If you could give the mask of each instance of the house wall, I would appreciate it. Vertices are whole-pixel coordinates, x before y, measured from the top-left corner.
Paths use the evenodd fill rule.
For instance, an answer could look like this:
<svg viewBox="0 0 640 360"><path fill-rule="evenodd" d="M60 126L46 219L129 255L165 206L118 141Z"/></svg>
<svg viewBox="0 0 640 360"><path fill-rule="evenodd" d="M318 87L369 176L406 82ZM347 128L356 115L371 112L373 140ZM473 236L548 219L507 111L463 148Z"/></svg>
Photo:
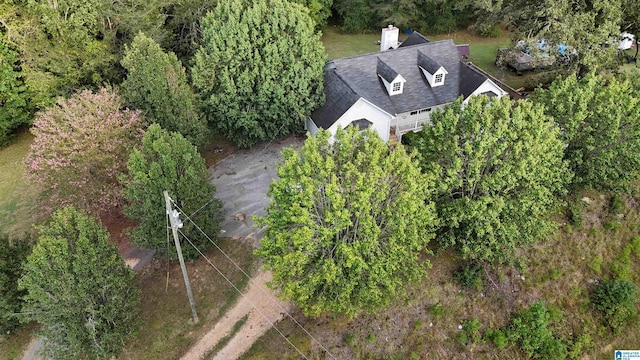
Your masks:
<svg viewBox="0 0 640 360"><path fill-rule="evenodd" d="M507 95L507 92L505 91L494 83L494 82L489 79L488 79L483 83L468 97L464 100L464 104L466 104L471 96L481 94L485 92L490 91L496 94L498 98Z"/></svg>
<svg viewBox="0 0 640 360"><path fill-rule="evenodd" d="M425 112L421 112L417 109L417 113L412 115L411 112L407 112L399 114L396 117L392 122L391 126L396 129L396 135L401 136L401 135L410 131L419 131L425 125L431 125L430 119L430 115L435 111L442 108L449 104L445 104L441 105L430 108L432 111Z"/></svg>
<svg viewBox="0 0 640 360"><path fill-rule="evenodd" d="M371 127L375 130L386 143L389 139L390 124L393 116L372 104L365 99L361 98L353 105L328 129L332 135L336 134L338 128L345 128L354 121L364 118L373 123Z"/></svg>
<svg viewBox="0 0 640 360"><path fill-rule="evenodd" d="M306 119L305 124L305 130L306 130L313 136L317 135L316 134L319 130L318 128L311 118L310 117Z"/></svg>

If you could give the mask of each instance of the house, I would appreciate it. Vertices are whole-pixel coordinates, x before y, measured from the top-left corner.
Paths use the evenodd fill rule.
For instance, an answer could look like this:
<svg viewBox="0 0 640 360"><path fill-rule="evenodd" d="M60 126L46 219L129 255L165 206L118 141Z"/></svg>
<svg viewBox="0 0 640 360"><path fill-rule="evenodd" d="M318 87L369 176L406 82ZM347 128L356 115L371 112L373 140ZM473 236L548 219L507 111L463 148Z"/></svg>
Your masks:
<svg viewBox="0 0 640 360"><path fill-rule="evenodd" d="M384 141L397 140L406 132L420 130L425 124L429 124L430 113L436 109L441 108L462 96L466 101L470 96L484 94L493 97L500 97L506 95L505 91L484 75L462 62L458 47L450 40L437 41L431 42L415 31L400 45L397 40L398 28L391 27L383 29L380 52L339 59L328 62L324 72L325 104L313 112L306 122L306 129L313 135L321 129L326 129L335 134L338 128L356 126L362 129L371 127L377 131Z"/></svg>

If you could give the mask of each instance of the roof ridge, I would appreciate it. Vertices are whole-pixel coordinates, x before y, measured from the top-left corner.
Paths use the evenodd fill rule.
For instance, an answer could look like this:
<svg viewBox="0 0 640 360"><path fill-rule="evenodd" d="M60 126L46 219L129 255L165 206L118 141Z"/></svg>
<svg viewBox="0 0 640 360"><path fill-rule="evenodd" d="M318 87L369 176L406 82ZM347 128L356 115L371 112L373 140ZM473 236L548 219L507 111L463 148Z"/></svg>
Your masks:
<svg viewBox="0 0 640 360"><path fill-rule="evenodd" d="M452 39L442 39L444 40L432 41L427 43L419 44L414 45L405 47L399 47L395 49L391 49L386 51L376 51L368 53L349 56L350 57L345 57L329 60L330 61L338 61L342 60L353 59L361 57L370 56L374 54L383 54L401 51L408 51L417 47L424 46L429 46L446 42L451 42L455 45Z"/></svg>

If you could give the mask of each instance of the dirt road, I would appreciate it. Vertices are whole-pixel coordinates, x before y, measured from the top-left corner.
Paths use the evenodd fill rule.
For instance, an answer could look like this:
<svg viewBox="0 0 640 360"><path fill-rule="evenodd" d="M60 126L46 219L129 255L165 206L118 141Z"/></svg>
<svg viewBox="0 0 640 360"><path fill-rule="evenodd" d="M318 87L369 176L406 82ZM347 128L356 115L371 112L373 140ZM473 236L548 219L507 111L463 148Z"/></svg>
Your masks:
<svg viewBox="0 0 640 360"><path fill-rule="evenodd" d="M224 337L229 334L236 322L248 314L247 321L232 339L228 342L226 346L216 353L213 359L218 360L230 360L238 358L251 347L253 343L269 329L273 323L283 318L284 312L290 310L289 304L281 301L270 292L264 283L271 279L271 274L260 270L256 276L251 280L245 294L232 309L227 312L224 317L217 322L213 328L209 331L183 356L181 360L199 360Z"/></svg>

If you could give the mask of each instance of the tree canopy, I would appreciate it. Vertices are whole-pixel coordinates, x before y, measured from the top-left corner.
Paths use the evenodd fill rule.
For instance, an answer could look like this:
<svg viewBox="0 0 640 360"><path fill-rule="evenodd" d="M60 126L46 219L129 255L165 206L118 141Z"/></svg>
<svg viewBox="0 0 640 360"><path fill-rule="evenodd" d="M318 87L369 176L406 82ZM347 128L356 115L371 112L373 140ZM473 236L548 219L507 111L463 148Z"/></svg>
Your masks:
<svg viewBox="0 0 640 360"><path fill-rule="evenodd" d="M121 90L123 101L127 106L144 111L148 121L155 121L163 128L169 131L179 132L193 144L197 146L203 145L206 139L207 129L206 121L199 110L195 96L187 81L185 71L181 63L173 53L165 53L155 41L140 32L135 38L131 45L127 47L121 64L127 71L127 76L121 85Z"/></svg>
<svg viewBox="0 0 640 360"><path fill-rule="evenodd" d="M140 299L139 291L133 282L133 272L125 264L116 247L108 243L108 233L97 221L72 207L68 207L56 212L49 224L39 227L39 239L25 265L25 275L19 281L19 288L26 291L23 310L27 319L40 323L44 342L44 351L47 356L57 359L84 358L108 359L118 354L127 339L137 331Z"/></svg>
<svg viewBox="0 0 640 360"><path fill-rule="evenodd" d="M0 145L5 144L15 129L22 125L30 124L33 116L32 111L33 107L30 100L30 94L26 86L22 77L22 68L19 62L19 55L17 50L9 44L0 28Z"/></svg>
<svg viewBox="0 0 640 360"><path fill-rule="evenodd" d="M31 238L28 234L21 237L11 238L4 233L0 233L0 333L5 334L11 333L19 324L19 316L22 306L22 298L25 294L24 290L18 289L18 280L24 275L23 265L33 246L33 242Z"/></svg>
<svg viewBox="0 0 640 360"><path fill-rule="evenodd" d="M163 193L166 189L170 196L178 205L210 238L215 239L219 231L219 211L222 203L214 198L216 189L209 181L209 174L197 149L178 133L166 131L157 124L153 124L145 131L140 149L134 149L128 159L128 173L120 179L125 186L124 195L129 203L125 208L125 215L137 222L137 226L129 234L135 243L143 247L156 249L159 254L176 258L177 256L174 247L170 247L167 255L167 221ZM184 227L180 230L201 250L207 249L213 245L194 225L183 216ZM198 253L193 247L185 243L183 250L185 258L197 257Z"/></svg>
<svg viewBox="0 0 640 360"><path fill-rule="evenodd" d="M56 104L37 114L32 131L35 137L25 161L27 178L44 186L49 205L73 204L78 208L95 213L120 204L121 198L118 176L126 170L126 161L129 151L137 145L146 124L139 111L121 110L120 96L104 88L95 93L86 90L68 99L60 98Z"/></svg>
<svg viewBox="0 0 640 360"><path fill-rule="evenodd" d="M542 106L537 106L525 100L514 104L507 97L491 100L484 96L474 96L464 106L461 99L448 106L445 110L431 114L432 126L426 127L414 137L414 145L420 155L422 168L428 173L434 172L439 173L436 205L442 222L436 238L441 246L453 246L464 258L482 261L507 261L514 249L543 238L554 226L548 217L558 195L562 193L566 180L570 178L570 173L562 159L562 142L558 139L559 131L550 118L544 115Z"/></svg>
<svg viewBox="0 0 640 360"><path fill-rule="evenodd" d="M324 64L324 50L306 9L300 5L283 0L263 0L257 1L233 0L220 2L213 12L209 13L202 21L203 41L196 54L192 74L193 84L202 96L206 115L210 123L225 136L240 146L245 147L302 129L303 121L323 100L322 71Z"/></svg>
<svg viewBox="0 0 640 360"><path fill-rule="evenodd" d="M562 43L570 46L577 51L578 63L582 74L587 70L596 70L604 66L613 64L617 50L617 40L619 36L622 17L622 0L602 1L595 0L579 1L532 0L516 0L505 3L504 14L509 20L508 24L516 33L519 38L545 38L552 47Z"/></svg>
<svg viewBox="0 0 640 360"><path fill-rule="evenodd" d="M429 263L419 257L432 235L437 221L434 207L430 200L435 177L421 174L418 165L400 144L393 152L371 129L361 132L352 127L345 131L339 130L332 144L329 132L322 130L314 137L308 137L300 151L290 148L283 149L283 160L278 169L279 179L272 183L269 194L272 198L265 217L258 219L258 223L267 227L257 254L263 258L266 267L273 272L273 285L280 290L282 297L293 301L308 315L315 316L324 313L355 315L361 311L372 312L389 304L400 294L407 282L415 281L425 276Z"/></svg>
<svg viewBox="0 0 640 360"><path fill-rule="evenodd" d="M538 89L532 96L533 101L543 104L547 115L551 116L561 129L560 138L566 145L564 157L575 174L572 185L577 188L593 188L601 190L627 189L631 182L637 178L640 170L640 159L637 155L640 151L640 94L628 81L600 75L589 74L581 80L574 76L556 80L547 90Z"/></svg>

